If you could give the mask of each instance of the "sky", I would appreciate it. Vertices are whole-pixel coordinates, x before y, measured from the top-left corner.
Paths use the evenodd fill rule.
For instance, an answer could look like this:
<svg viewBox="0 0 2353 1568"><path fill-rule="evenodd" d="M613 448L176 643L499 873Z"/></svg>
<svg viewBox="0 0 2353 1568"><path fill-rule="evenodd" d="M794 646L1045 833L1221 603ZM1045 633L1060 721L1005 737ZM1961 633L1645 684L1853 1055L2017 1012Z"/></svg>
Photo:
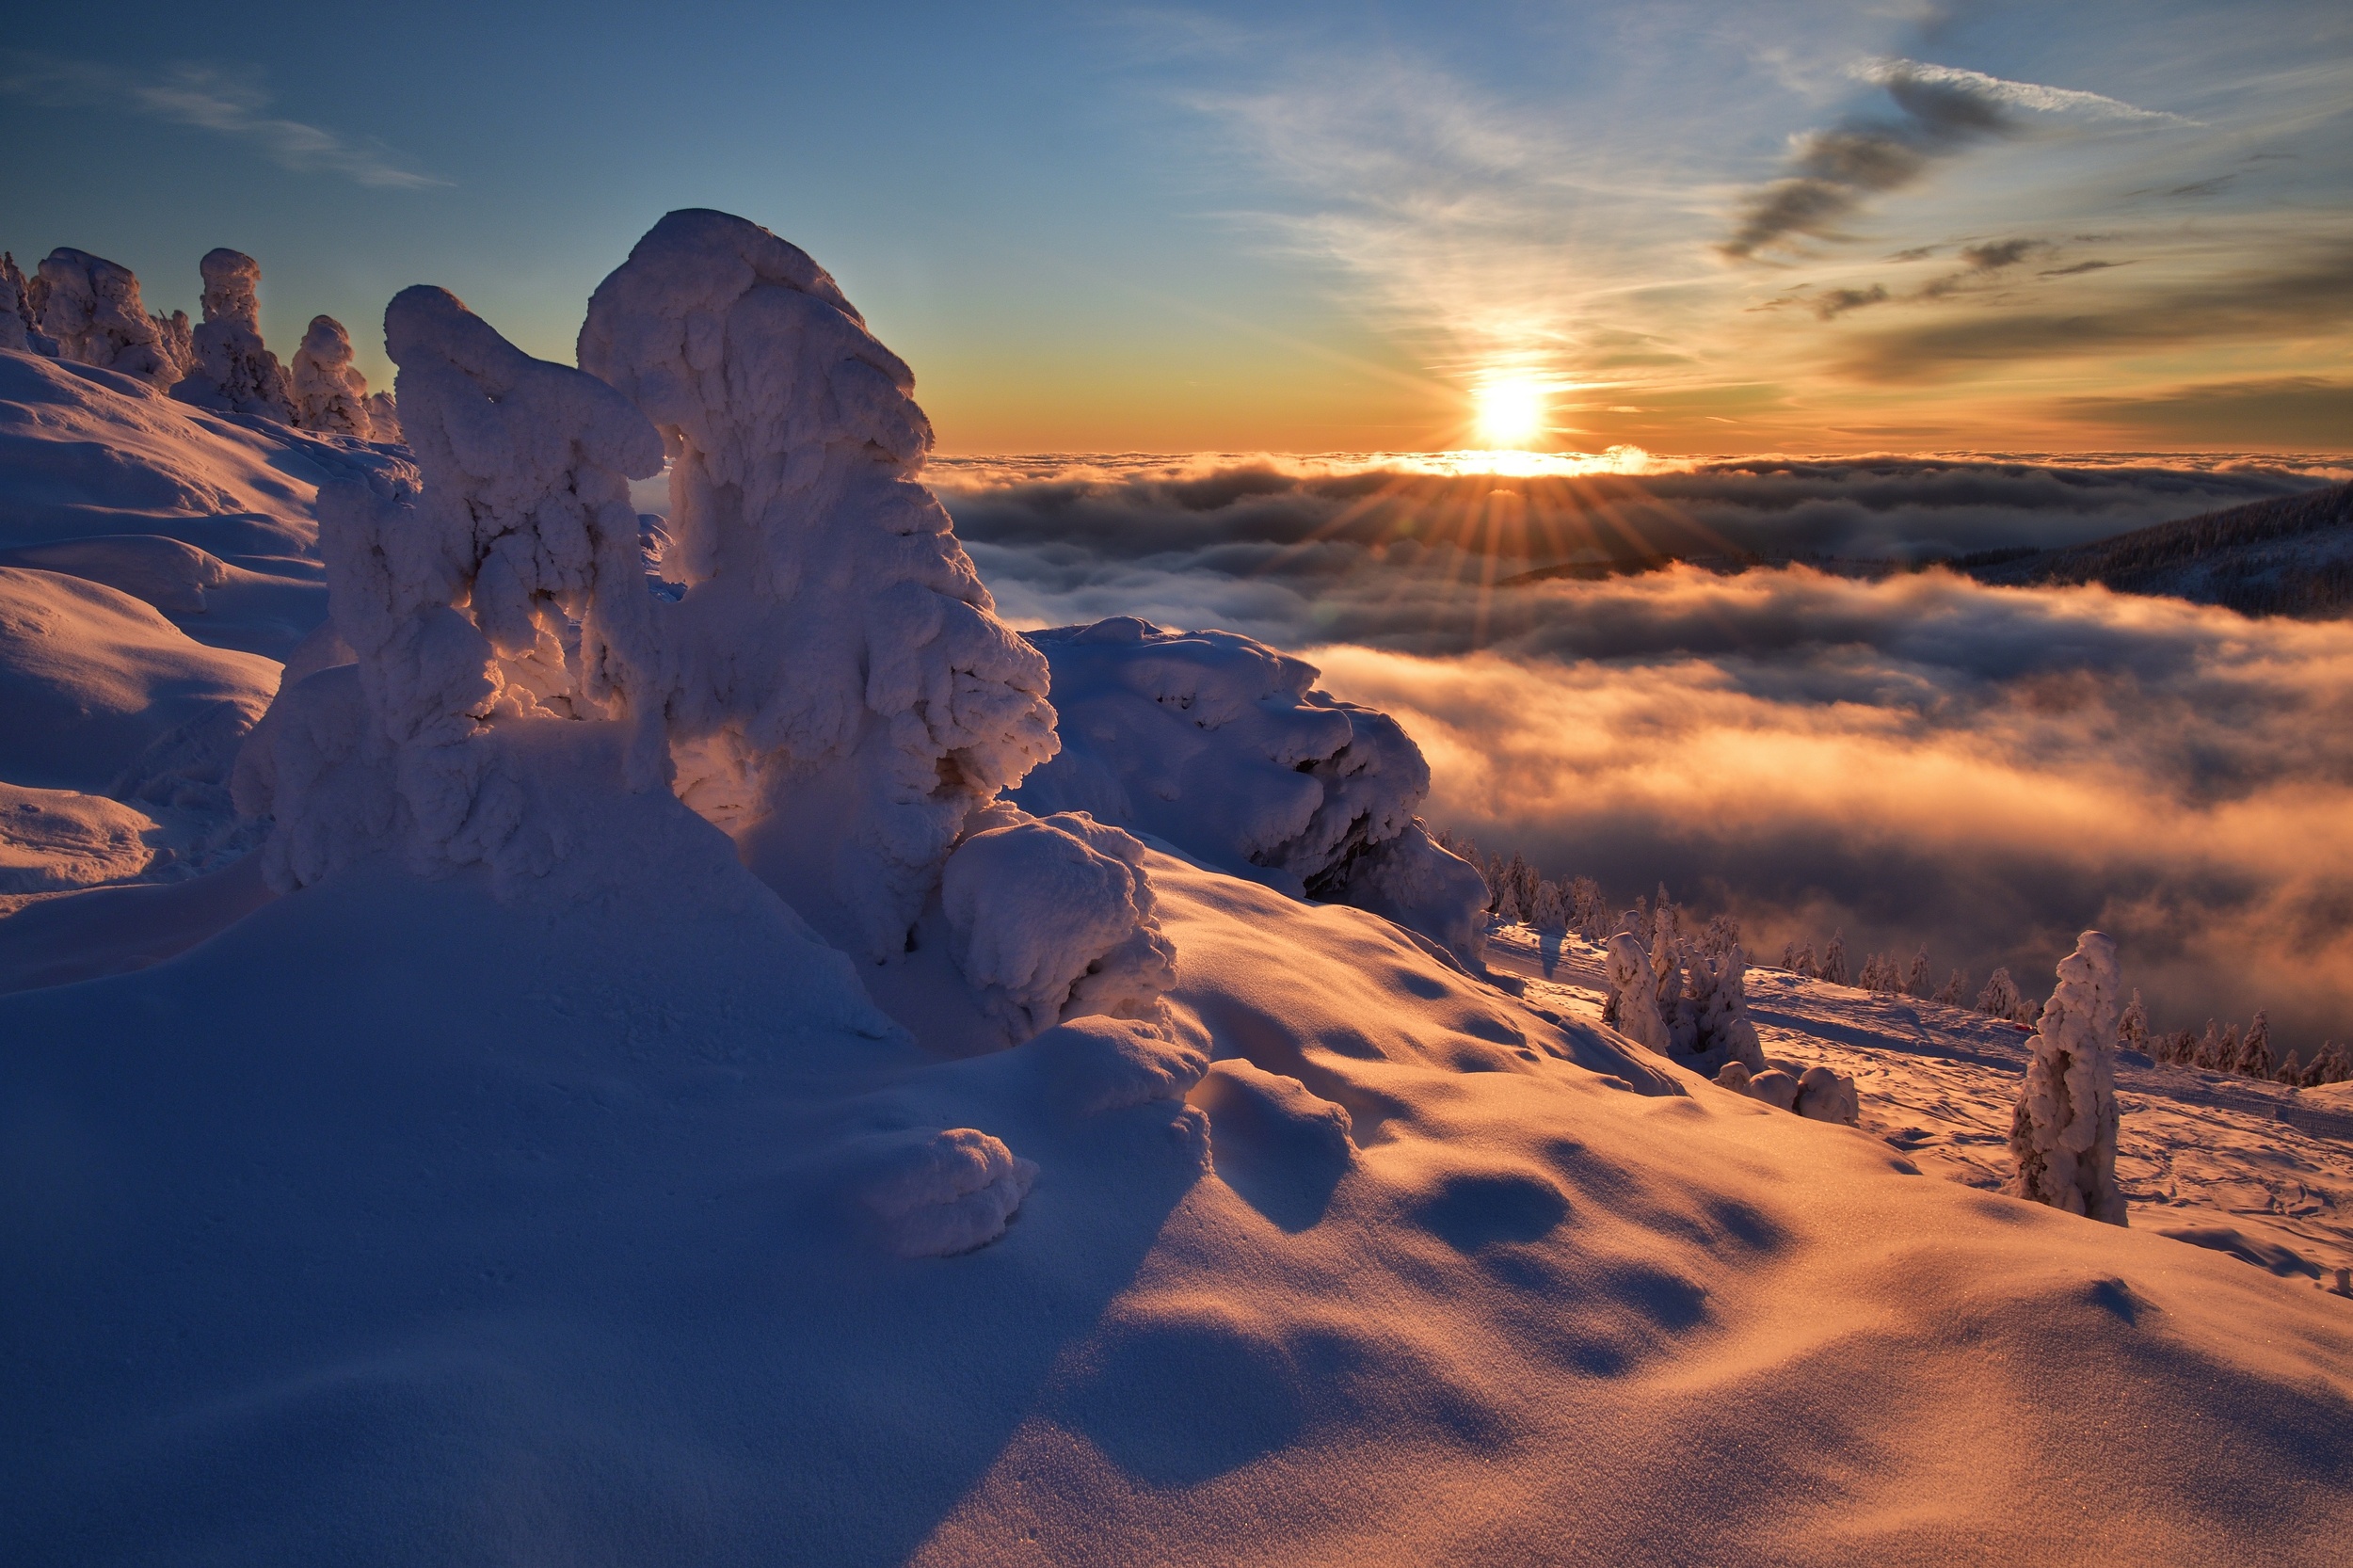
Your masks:
<svg viewBox="0 0 2353 1568"><path fill-rule="evenodd" d="M288 348L315 312L344 319L379 382L381 304L408 283L442 283L532 353L566 360L590 290L664 210L699 204L744 214L809 248L916 372L944 453L1395 451L1498 444L1585 452L2344 451L2353 408L2353 10L2333 0L2126 3L1104 7L974 6L209 6L200 14L134 0L100 33L56 7L14 19L0 55L0 136L9 149L0 240L24 262L70 244L135 267L152 305L196 311L200 254L228 244L262 261L265 331Z"/></svg>

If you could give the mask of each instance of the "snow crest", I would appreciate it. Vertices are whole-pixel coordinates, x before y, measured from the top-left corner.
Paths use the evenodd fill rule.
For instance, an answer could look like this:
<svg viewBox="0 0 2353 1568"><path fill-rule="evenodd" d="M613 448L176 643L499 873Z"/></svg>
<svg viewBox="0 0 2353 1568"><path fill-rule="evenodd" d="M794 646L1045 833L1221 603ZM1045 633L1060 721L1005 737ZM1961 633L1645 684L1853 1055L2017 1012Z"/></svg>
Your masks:
<svg viewBox="0 0 2353 1568"><path fill-rule="evenodd" d="M2115 1063L2121 977L2115 942L2104 933L2087 930L2057 969L2058 984L2038 1022L2027 1074L2017 1103L2010 1141L2018 1170L2012 1194L2109 1224L2126 1224L2126 1203L2115 1177L2119 1112L2115 1094Z"/></svg>
<svg viewBox="0 0 2353 1568"><path fill-rule="evenodd" d="M621 391L659 428L669 463L673 544L663 564L683 589L664 609L662 657L647 695L636 776L645 785L672 773L681 800L737 834L749 863L833 939L879 962L897 954L968 818L1056 749L1045 659L1001 622L940 504L917 479L934 440L904 362L875 340L833 280L804 252L760 226L719 212L684 210L667 215L597 289L579 340L580 365Z"/></svg>

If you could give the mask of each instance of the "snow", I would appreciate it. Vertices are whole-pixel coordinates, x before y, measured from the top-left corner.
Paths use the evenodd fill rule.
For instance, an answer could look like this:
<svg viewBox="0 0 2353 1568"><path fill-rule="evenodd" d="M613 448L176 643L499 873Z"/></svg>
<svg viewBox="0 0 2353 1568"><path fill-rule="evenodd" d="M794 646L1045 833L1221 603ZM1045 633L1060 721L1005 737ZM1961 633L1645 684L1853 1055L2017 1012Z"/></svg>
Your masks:
<svg viewBox="0 0 2353 1568"><path fill-rule="evenodd" d="M2084 932L2073 952L2057 966L2058 985L2041 1013L2031 1043L2032 1059L2017 1104L2010 1147L2018 1164L2015 1195L2111 1224L2126 1224L2125 1201L2115 1181L2118 1120L2114 1081L2117 1021L2121 1002L2117 950L2113 939L2099 932Z"/></svg>
<svg viewBox="0 0 2353 1568"><path fill-rule="evenodd" d="M1258 878L1299 896L1346 902L1375 910L1420 931L1475 968L1485 888L1473 870L1433 843L1413 814L1429 789L1430 772L1417 747L1388 716L1315 691L1316 667L1246 637L1221 632L1174 632L1136 617L1028 632L1050 665L1062 749L1023 781L1011 797L1035 812L1080 810L1176 845L1236 874Z"/></svg>
<svg viewBox="0 0 2353 1568"><path fill-rule="evenodd" d="M934 439L904 363L874 339L833 280L798 248L743 219L704 210L668 214L596 290L580 338L580 364L630 397L660 431L669 464L671 548L663 565L686 589L661 616L661 658L640 711L659 713L681 798L738 833L748 859L829 937L878 963L898 955L967 820L1055 748L1045 662L1000 619L938 502L917 480Z"/></svg>
<svg viewBox="0 0 2353 1568"><path fill-rule="evenodd" d="M300 428L365 439L374 434L371 403L364 377L353 364L354 351L346 329L331 316L320 315L312 320L289 367L289 390L292 402L292 422ZM390 439L398 439L397 429L388 433Z"/></svg>
<svg viewBox="0 0 2353 1568"><path fill-rule="evenodd" d="M0 1512L25 1560L960 1562L2330 1560L2353 1520L2352 1102L2115 1055L2108 1127L2134 1229L2004 1193L2021 1080L2078 1126L2075 1068L2109 1059L2116 968L2088 935L2034 1033L1988 1016L1749 966L1729 929L1689 932L1671 906L1607 946L1479 919L1484 883L1413 821L1428 772L1393 721L1317 693L1313 667L1247 639L1116 621L1020 637L1005 627L918 476L928 440L907 376L805 253L736 218L669 216L598 293L578 371L528 358L441 290L405 292L387 319L413 451L205 413L102 368L0 351L1 701L0 917L0 1302L11 1375L0 1432ZM677 540L651 592L628 484L668 458Z"/></svg>
<svg viewBox="0 0 2353 1568"><path fill-rule="evenodd" d="M175 326L150 315L142 304L137 279L127 267L72 248L58 248L40 264L34 294L41 331L56 340L62 358L132 377L163 392L175 384L187 370L188 354L180 337L188 331L183 315Z"/></svg>
<svg viewBox="0 0 2353 1568"><path fill-rule="evenodd" d="M291 424L296 414L284 368L264 344L260 331L258 292L260 266L251 257L224 248L212 250L201 259L203 321L191 333L191 355L184 376L168 390L176 399L220 412L247 415Z"/></svg>

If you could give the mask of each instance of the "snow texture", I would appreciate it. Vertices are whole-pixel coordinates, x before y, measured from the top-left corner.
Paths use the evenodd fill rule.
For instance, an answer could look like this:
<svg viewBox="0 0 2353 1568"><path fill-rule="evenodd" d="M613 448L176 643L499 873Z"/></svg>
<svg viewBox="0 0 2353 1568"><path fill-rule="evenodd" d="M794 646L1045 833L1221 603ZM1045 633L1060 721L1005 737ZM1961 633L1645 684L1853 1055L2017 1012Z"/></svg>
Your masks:
<svg viewBox="0 0 2353 1568"><path fill-rule="evenodd" d="M2115 943L2105 934L2087 930L2057 968L2058 984L2041 1013L2031 1045L2032 1058L2017 1103L2010 1142L2017 1167L2013 1194L2112 1224L2126 1224L2126 1203L2116 1176L2119 1114L2114 1085L2120 976Z"/></svg>
<svg viewBox="0 0 2353 1568"><path fill-rule="evenodd" d="M258 296L260 266L250 256L222 247L207 252L200 261L202 322L192 330L190 362L183 378L169 390L176 399L216 411L264 418L285 424L295 423L295 409L284 369L264 344L260 331Z"/></svg>
<svg viewBox="0 0 2353 1568"><path fill-rule="evenodd" d="M1429 790L1430 772L1418 749L1391 717L1314 690L1315 666L1225 631L1172 632L1133 616L1028 633L1051 664L1063 751L1025 780L1014 798L1032 811L1080 810L1161 840L1226 871L1259 878L1296 896L1357 904L1409 925L1476 968L1486 890L1476 871L1434 844L1413 815Z"/></svg>
<svg viewBox="0 0 2353 1568"><path fill-rule="evenodd" d="M184 315L178 316L178 328L145 312L137 280L129 268L72 248L58 248L40 264L35 290L41 331L56 341L60 358L125 375L162 392L175 384L187 370Z"/></svg>
<svg viewBox="0 0 2353 1568"><path fill-rule="evenodd" d="M707 210L667 215L596 290L578 344L581 366L621 391L659 427L669 463L671 549L664 568L684 589L663 612L659 662L645 674L636 777L645 784L672 772L681 799L739 835L749 863L834 939L877 962L895 958L969 816L1055 750L1045 660L1000 621L937 500L917 480L934 440L905 364L875 340L832 279L803 251L746 220ZM403 382L402 419L418 423Z"/></svg>
<svg viewBox="0 0 2353 1568"><path fill-rule="evenodd" d="M290 365L289 379L293 424L303 429L371 440L376 436L365 378L353 363L354 352L346 329L333 317L319 315L312 320Z"/></svg>
<svg viewBox="0 0 2353 1568"><path fill-rule="evenodd" d="M419 872L488 862L504 878L545 872L568 840L560 824L526 822L527 788L499 733L503 726L613 716L627 706L633 660L648 662L652 599L646 593L626 481L659 470L659 440L632 407L594 376L526 357L445 291L420 285L394 297L385 323L423 485L382 475L325 487L319 504L334 632L355 660L288 682L238 771L239 805L278 823L264 853L271 885L286 890L396 842Z"/></svg>
<svg viewBox="0 0 2353 1568"><path fill-rule="evenodd" d="M861 1197L879 1222L883 1240L902 1257L949 1256L975 1250L1000 1237L1037 1176L1037 1164L1015 1156L1000 1140L969 1128L878 1135L872 1144L873 1170L865 1182Z"/></svg>
<svg viewBox="0 0 2353 1568"><path fill-rule="evenodd" d="M1161 998L1175 983L1175 952L1153 915L1154 894L1143 868L1144 846L1122 830L1098 824L1082 813L1064 813L1040 819L1000 805L988 809L945 864L941 889L956 963L1015 1045L1068 1019L1093 1015L1150 1021L1162 1016Z"/></svg>

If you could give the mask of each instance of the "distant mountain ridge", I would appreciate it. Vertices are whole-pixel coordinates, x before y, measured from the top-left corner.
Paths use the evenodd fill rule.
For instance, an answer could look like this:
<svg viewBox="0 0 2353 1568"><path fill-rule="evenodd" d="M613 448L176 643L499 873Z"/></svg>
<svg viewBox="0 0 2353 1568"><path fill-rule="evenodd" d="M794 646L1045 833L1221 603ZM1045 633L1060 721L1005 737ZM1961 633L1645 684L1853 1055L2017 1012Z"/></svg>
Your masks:
<svg viewBox="0 0 2353 1568"><path fill-rule="evenodd" d="M2228 607L2246 615L2316 618L2341 616L2353 608L2353 484L2343 484L2292 497L2261 501L2060 549L1986 552L1949 563L1983 583L2009 585L2073 585L2097 582L2118 592L2174 597Z"/></svg>

